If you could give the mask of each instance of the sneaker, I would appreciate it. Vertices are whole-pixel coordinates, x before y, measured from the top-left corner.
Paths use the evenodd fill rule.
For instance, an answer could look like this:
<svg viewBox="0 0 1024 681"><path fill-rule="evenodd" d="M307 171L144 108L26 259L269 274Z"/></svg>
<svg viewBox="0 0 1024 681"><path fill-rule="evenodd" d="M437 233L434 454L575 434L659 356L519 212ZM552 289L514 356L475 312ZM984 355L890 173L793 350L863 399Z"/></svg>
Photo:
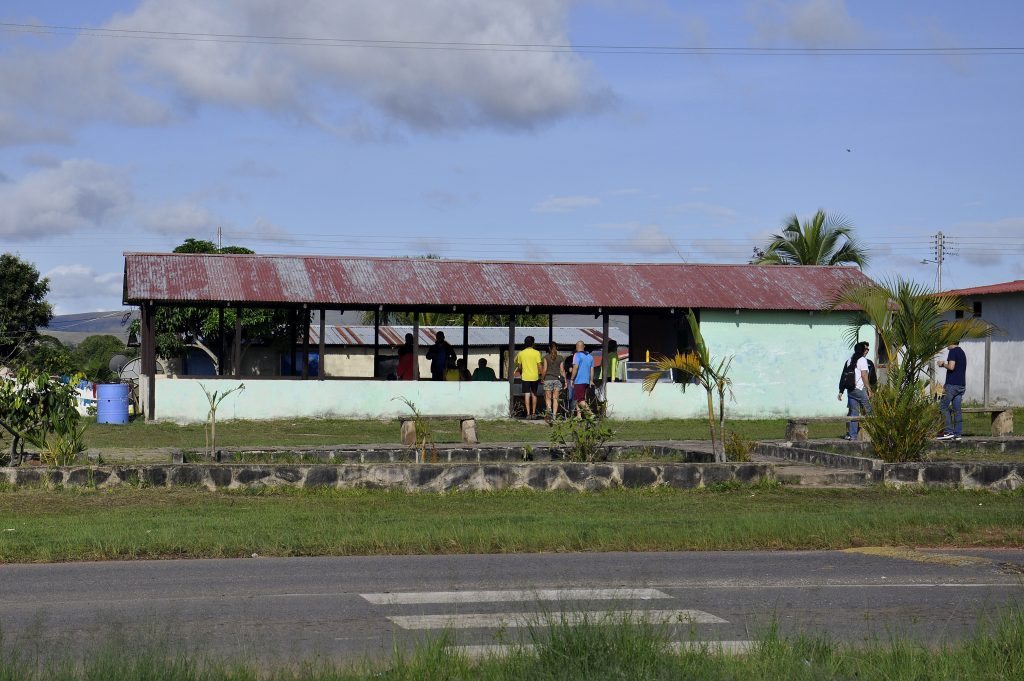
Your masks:
<svg viewBox="0 0 1024 681"><path fill-rule="evenodd" d="M953 441L957 442L961 442L962 440L962 436L958 435L954 435L953 437Z"/></svg>
<svg viewBox="0 0 1024 681"><path fill-rule="evenodd" d="M847 434L842 437L843 440L851 441L854 438L848 434Z"/></svg>
<svg viewBox="0 0 1024 681"><path fill-rule="evenodd" d="M946 441L953 440L955 436L951 433L944 433L940 435L935 439L942 441Z"/></svg>

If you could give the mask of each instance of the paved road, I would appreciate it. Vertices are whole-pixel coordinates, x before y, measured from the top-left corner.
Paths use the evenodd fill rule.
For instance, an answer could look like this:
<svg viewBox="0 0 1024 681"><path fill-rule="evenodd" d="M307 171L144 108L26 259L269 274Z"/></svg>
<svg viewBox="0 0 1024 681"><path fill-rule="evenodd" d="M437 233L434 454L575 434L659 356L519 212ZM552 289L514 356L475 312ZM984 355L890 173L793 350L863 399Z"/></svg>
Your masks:
<svg viewBox="0 0 1024 681"><path fill-rule="evenodd" d="M165 642L180 650L271 660L318 655L337 659L390 654L393 645L405 646L447 628L454 632L454 645L494 644L497 631L510 640L544 613L612 613L656 611L652 619L675 621L673 636L740 643L758 637L774 619L784 632L823 633L851 641L902 634L929 643L954 639L972 632L978 621L1006 606L1024 606L1024 551L908 552L897 557L868 553L825 552L735 552L561 554L300 558L0 565L0 622L7 645L54 639L66 650L75 642L80 650L112 637Z"/></svg>

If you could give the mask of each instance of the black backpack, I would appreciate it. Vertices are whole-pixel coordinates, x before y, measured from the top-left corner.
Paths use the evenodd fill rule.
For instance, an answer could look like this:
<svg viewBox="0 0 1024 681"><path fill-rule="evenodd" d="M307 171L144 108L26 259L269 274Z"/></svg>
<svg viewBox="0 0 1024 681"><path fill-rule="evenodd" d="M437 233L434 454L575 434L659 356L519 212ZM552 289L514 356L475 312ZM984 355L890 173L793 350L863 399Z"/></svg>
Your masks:
<svg viewBox="0 0 1024 681"><path fill-rule="evenodd" d="M867 360L868 366L868 373L869 383L873 391L877 387L878 379L875 364L869 359Z"/></svg>
<svg viewBox="0 0 1024 681"><path fill-rule="evenodd" d="M842 371L839 384L840 391L850 391L855 389L856 385L856 379L855 375L856 365L847 360Z"/></svg>

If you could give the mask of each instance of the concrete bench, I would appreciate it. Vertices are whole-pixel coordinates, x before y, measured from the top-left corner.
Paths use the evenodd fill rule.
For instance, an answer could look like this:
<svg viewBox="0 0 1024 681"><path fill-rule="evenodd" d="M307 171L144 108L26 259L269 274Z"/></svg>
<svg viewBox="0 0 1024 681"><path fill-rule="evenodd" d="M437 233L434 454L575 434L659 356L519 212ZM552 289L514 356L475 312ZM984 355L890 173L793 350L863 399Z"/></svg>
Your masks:
<svg viewBox="0 0 1024 681"><path fill-rule="evenodd" d="M810 423L832 423L843 424L853 421L864 421L864 416L837 416L835 417L818 417L796 418L788 419L785 440L793 442L803 442L808 440L808 427ZM870 442L870 437L863 427L858 430L858 441Z"/></svg>
<svg viewBox="0 0 1024 681"><path fill-rule="evenodd" d="M1012 435L1014 426L1013 417L1013 408L1007 407L966 407L962 409L962 413L989 413L991 416L991 432L992 436L996 437Z"/></svg>
<svg viewBox="0 0 1024 681"><path fill-rule="evenodd" d="M478 444L478 438L476 432L475 416L471 415L453 415L449 416L420 416L419 419L427 422L459 419L462 442L469 444ZM418 417L412 416L401 416L399 420L401 424L401 444L408 446L413 446L417 445L415 425Z"/></svg>

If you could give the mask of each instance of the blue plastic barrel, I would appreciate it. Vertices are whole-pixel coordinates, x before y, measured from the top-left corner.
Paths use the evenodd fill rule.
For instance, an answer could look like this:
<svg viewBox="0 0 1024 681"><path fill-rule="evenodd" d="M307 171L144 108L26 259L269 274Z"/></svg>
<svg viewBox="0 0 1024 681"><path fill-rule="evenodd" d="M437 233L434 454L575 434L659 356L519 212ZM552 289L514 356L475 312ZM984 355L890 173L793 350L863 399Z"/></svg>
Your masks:
<svg viewBox="0 0 1024 681"><path fill-rule="evenodd" d="M124 424L129 423L129 384L97 384L97 423Z"/></svg>

